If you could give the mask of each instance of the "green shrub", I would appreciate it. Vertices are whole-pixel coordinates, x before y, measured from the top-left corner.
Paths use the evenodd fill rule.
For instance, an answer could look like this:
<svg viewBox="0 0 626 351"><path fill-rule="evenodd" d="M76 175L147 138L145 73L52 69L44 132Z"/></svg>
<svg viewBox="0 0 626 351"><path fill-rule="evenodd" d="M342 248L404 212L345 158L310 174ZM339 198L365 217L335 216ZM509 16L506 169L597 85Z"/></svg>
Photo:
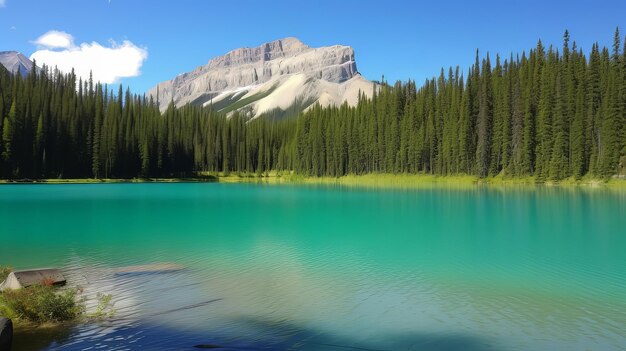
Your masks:
<svg viewBox="0 0 626 351"><path fill-rule="evenodd" d="M18 290L8 290L0 294L0 314L13 319L23 319L30 322L38 324L61 322L74 320L84 312L84 306L76 297L77 291L72 289L63 290L59 290L51 286L41 284Z"/></svg>
<svg viewBox="0 0 626 351"><path fill-rule="evenodd" d="M113 317L115 315L115 311L112 304L112 295L99 293L97 295L97 304L95 310L87 315L88 318L95 319L104 319Z"/></svg>

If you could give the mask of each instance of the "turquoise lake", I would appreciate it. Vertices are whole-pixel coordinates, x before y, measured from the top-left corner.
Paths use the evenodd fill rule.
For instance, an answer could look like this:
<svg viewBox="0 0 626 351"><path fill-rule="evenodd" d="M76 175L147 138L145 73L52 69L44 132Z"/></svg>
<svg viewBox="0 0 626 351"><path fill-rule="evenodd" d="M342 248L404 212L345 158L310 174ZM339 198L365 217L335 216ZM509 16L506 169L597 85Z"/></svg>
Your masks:
<svg viewBox="0 0 626 351"><path fill-rule="evenodd" d="M211 347L221 350L591 350L626 350L626 191L583 188L525 187L451 189L443 187L414 190L383 190L317 186L200 183L151 184L0 185L0 264L17 268L60 267L72 286L80 286L91 310L98 293L111 294L115 313L111 319L55 329L17 332L13 350L191 350ZM185 267L173 272L120 274L120 267L166 262Z"/></svg>

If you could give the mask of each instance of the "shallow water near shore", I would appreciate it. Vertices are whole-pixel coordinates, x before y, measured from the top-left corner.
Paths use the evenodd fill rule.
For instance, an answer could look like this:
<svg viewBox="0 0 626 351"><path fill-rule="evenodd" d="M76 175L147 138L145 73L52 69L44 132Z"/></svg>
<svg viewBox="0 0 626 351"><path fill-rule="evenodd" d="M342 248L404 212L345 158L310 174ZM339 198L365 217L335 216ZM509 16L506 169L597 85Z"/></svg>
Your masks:
<svg viewBox="0 0 626 351"><path fill-rule="evenodd" d="M408 191L329 186L196 183L155 184L114 184L0 185L0 265L26 268L54 266L62 268L71 285L81 286L89 302L98 293L113 294L114 318L47 330L17 331L14 350L81 350L85 349L156 350L215 348L226 350L290 349L295 350L623 350L626 346L626 202L626 191L582 188L510 187L427 188ZM183 270L119 274L120 267L164 262L184 266Z"/></svg>

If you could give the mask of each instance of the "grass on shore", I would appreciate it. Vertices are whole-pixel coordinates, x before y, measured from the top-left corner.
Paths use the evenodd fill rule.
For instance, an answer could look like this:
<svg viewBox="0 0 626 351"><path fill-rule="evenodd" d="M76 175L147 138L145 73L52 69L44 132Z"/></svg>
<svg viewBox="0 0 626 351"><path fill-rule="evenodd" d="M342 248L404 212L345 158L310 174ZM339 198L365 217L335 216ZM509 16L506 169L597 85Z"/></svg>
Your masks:
<svg viewBox="0 0 626 351"><path fill-rule="evenodd" d="M77 289L66 289L59 291L53 286L44 284L38 284L29 287L16 290L8 290L0 293L0 314L17 322L24 322L36 325L65 322L75 320L84 313L84 306L77 298Z"/></svg>
<svg viewBox="0 0 626 351"><path fill-rule="evenodd" d="M357 186L381 188L426 188L436 186L443 186L457 188L466 188L478 185L495 186L580 186L598 188L626 189L626 179L613 178L608 180L589 177L583 177L582 179L568 178L558 181L542 180L535 177L511 177L499 175L494 177L480 178L475 176L462 174L445 176L425 174L397 174L375 173L360 175L347 175L339 177L317 177L301 175L290 172L271 171L263 173L232 172L227 174L222 172L198 172L194 176L185 178L144 178L122 179L53 179L31 180L0 180L0 184L29 183L64 184L119 183L132 183L155 182L159 183L174 182L211 182L234 183L243 182L277 184L332 184L346 186Z"/></svg>
<svg viewBox="0 0 626 351"><path fill-rule="evenodd" d="M58 288L46 281L39 284L15 290L6 290L0 293L0 316L12 319L14 324L34 327L45 326L53 326L60 323L78 321L86 319L99 319L112 317L115 312L111 303L112 295L97 294L95 309L88 314L85 302L85 297L80 296L82 289L76 288ZM4 281L11 272L12 268L0 266L0 282Z"/></svg>
<svg viewBox="0 0 626 351"><path fill-rule="evenodd" d="M202 175L215 177L220 182L230 183L237 182L246 182L276 184L328 184L346 186L354 186L380 188L426 188L442 186L456 188L469 188L477 186L568 186L577 186L601 188L626 189L626 179L615 179L605 180L594 178L586 178L580 179L568 178L558 182L552 181L543 181L533 177L512 177L500 176L484 178L463 174L443 176L424 174L396 174L376 173L361 175L347 175L339 177L317 177L305 176L292 173L269 172L264 174L250 173L206 173Z"/></svg>
<svg viewBox="0 0 626 351"><path fill-rule="evenodd" d="M12 271L12 269L13 268L9 267L0 266L0 283L4 281Z"/></svg>
<svg viewBox="0 0 626 351"><path fill-rule="evenodd" d="M78 289L67 289L59 290L51 284L43 283L16 290L6 290L0 293L0 316L6 317L11 319L17 324L47 325L74 320L84 313L84 305L77 297ZM12 271L12 267L0 266L0 282L4 281Z"/></svg>

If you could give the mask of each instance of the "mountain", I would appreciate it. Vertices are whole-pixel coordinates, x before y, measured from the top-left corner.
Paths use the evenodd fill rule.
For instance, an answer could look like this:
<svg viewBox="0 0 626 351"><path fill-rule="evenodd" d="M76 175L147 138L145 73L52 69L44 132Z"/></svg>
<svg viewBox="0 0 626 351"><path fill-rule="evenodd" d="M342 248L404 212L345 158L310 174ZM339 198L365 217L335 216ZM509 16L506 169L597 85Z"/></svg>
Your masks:
<svg viewBox="0 0 626 351"><path fill-rule="evenodd" d="M231 51L224 55L211 59L207 64L187 73L182 74L171 80L159 84L147 93L159 101L161 110L165 110L172 100L177 106L189 103L207 106L211 105L214 109L225 112L244 110L255 116L268 112L277 113L293 110L302 110L316 102L324 106L341 104L345 101L351 105L355 105L360 91L371 96L374 84L361 76L357 69L353 47L339 45L315 48L309 47L296 38L286 38L267 43L254 48L242 48Z"/></svg>
<svg viewBox="0 0 626 351"><path fill-rule="evenodd" d="M27 57L20 53L15 51L4 51L0 53L0 62L9 72L13 73L20 72L24 77L31 70L33 66L33 62L28 59Z"/></svg>

